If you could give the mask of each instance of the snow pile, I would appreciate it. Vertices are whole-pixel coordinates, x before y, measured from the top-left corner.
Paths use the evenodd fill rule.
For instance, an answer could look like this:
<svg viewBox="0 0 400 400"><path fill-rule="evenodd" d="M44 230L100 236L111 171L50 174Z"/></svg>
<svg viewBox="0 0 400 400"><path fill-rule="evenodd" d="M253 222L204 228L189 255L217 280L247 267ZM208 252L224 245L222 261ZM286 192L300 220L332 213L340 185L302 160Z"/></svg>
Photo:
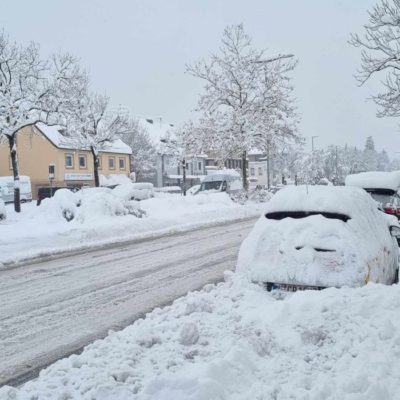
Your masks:
<svg viewBox="0 0 400 400"><path fill-rule="evenodd" d="M352 187L316 186L299 186L282 189L266 204L265 214L284 213L277 219L261 216L250 234L243 243L239 254L238 271L248 276L251 281L284 283L323 286L362 286L366 281L393 283L397 266L397 244L390 234L388 221L377 208L376 204L364 190ZM346 221L336 217L327 218L320 214L299 218L287 218L289 212L327 212L350 218Z"/></svg>
<svg viewBox="0 0 400 400"><path fill-rule="evenodd" d="M60 189L55 193L53 198L49 198L44 200L39 208L39 212L51 215L56 221L61 215L68 221L74 220L80 223L91 220L94 221L100 218L106 218L131 214L141 218L145 214L140 209L139 203L133 201L129 201L114 194L113 190L106 188L87 188L74 193L67 189Z"/></svg>
<svg viewBox="0 0 400 400"><path fill-rule="evenodd" d="M129 201L115 195L115 189L101 188L89 188L75 193L60 189L52 199L45 199L39 207L32 203L22 204L22 213L14 213L11 206L7 208L8 213L7 220L0 224L0 266L29 257L35 257L45 254L53 254L61 251L86 248L108 243L152 237L240 219L258 217L262 211L257 203L241 205L233 203L226 193L206 194L186 197L167 193L156 193L156 197L140 201ZM145 212L147 218L136 218Z"/></svg>
<svg viewBox="0 0 400 400"><path fill-rule="evenodd" d="M180 186L166 186L157 188L156 189L157 192L166 193L181 193L182 190Z"/></svg>
<svg viewBox="0 0 400 400"><path fill-rule="evenodd" d="M87 347L83 353L59 361L41 372L38 379L27 383L18 389L3 387L0 391L0 400L51 399L68 399L197 400L313 399L324 400L350 399L355 400L398 399L398 384L400 380L400 320L397 315L400 305L400 287L396 285L390 287L372 284L358 289L329 289L318 292L298 292L279 301L259 287L228 276L228 282L216 286L208 285L201 291L179 299L171 306L156 310L127 328Z"/></svg>
<svg viewBox="0 0 400 400"><path fill-rule="evenodd" d="M354 186L365 189L389 189L395 191L399 190L400 184L400 174L390 172L373 171L369 172L365 172L346 176L345 185L348 186Z"/></svg>
<svg viewBox="0 0 400 400"><path fill-rule="evenodd" d="M100 175L99 177L101 186L110 186L123 184L132 183L132 180L125 174L111 174L108 176Z"/></svg>
<svg viewBox="0 0 400 400"><path fill-rule="evenodd" d="M7 215L4 201L0 198L0 221L3 220L5 220Z"/></svg>
<svg viewBox="0 0 400 400"><path fill-rule="evenodd" d="M126 200L142 200L154 197L154 193L153 184L149 183L135 183L129 182L131 183L126 183L119 185L113 189L113 195Z"/></svg>

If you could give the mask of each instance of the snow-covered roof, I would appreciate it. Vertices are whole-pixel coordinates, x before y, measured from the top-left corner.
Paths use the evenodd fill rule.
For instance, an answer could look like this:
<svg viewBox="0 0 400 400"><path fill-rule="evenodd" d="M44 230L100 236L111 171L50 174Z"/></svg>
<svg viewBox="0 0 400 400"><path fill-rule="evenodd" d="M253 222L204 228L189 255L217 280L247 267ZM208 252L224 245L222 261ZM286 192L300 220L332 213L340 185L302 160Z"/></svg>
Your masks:
<svg viewBox="0 0 400 400"><path fill-rule="evenodd" d="M47 125L43 123L36 123L35 126L47 139L57 147L61 149L68 149L89 150L84 148L80 145L78 140L74 137L63 134L63 128L57 125L51 126ZM119 138L112 143L107 144L102 147L100 151L108 153L132 154L132 149Z"/></svg>
<svg viewBox="0 0 400 400"><path fill-rule="evenodd" d="M263 155L264 153L260 150L256 148L251 149L248 153L248 155Z"/></svg>
<svg viewBox="0 0 400 400"><path fill-rule="evenodd" d="M161 143L161 139L164 139L167 135L167 133L172 131L175 129L173 124L163 123L160 119L142 118L138 118L140 126L146 130L154 146L158 147Z"/></svg>
<svg viewBox="0 0 400 400"><path fill-rule="evenodd" d="M400 188L400 175L397 173L377 171L372 171L370 172L365 172L346 176L345 185L348 186L354 186L365 189L390 189L396 191Z"/></svg>

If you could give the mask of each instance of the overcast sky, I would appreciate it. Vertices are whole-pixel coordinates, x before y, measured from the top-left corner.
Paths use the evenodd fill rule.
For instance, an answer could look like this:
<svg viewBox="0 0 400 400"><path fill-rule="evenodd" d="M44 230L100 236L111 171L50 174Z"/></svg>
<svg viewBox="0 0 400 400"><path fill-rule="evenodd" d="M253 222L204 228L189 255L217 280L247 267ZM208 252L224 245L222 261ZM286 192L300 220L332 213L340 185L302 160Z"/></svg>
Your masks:
<svg viewBox="0 0 400 400"><path fill-rule="evenodd" d="M94 90L109 94L114 104L124 104L136 115L155 118L161 116L164 121L179 125L191 116L201 85L196 79L184 73L185 64L207 55L218 48L221 35L225 25L243 22L246 30L253 38L254 44L260 48L267 48L270 54L281 52L293 52L300 61L293 75L298 108L302 118L300 130L310 143L310 137L317 134L316 147L321 147L331 143L363 146L367 136L373 135L377 149L386 148L392 158L400 148L400 133L396 119L379 119L375 117L376 107L367 97L379 87L369 84L362 88L357 87L353 74L359 65L359 50L347 44L350 32L362 32L362 25L367 22L367 12L377 0L193 0L0 0L0 26L16 41L27 44L31 39L40 43L44 55L61 50L75 54L90 73Z"/></svg>

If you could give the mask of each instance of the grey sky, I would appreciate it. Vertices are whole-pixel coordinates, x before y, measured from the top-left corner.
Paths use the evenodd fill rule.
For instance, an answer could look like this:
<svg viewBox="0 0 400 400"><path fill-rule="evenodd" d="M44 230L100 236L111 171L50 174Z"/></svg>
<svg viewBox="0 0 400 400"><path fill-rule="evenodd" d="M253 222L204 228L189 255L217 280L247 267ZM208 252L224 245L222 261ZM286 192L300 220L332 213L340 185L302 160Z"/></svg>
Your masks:
<svg viewBox="0 0 400 400"><path fill-rule="evenodd" d="M374 90L371 83L360 89L352 76L359 64L359 51L347 44L350 32L362 32L362 25L367 22L367 12L377 0L249 0L141 0L0 0L0 25L13 39L24 43L33 40L40 42L44 55L60 50L68 51L78 56L91 75L94 89L109 94L114 103L126 105L137 115L149 117L163 116L164 121L179 124L189 118L201 86L200 82L184 74L184 65L201 57L218 48L220 38L224 27L229 24L243 22L246 30L252 37L256 46L270 49L270 53L293 52L300 62L293 75L299 111L302 116L301 131L306 138L317 135L316 147L331 143L363 146L366 136L373 135L377 149L385 147L392 158L400 148L400 135L397 122L393 119L376 119L376 106L364 99Z"/></svg>

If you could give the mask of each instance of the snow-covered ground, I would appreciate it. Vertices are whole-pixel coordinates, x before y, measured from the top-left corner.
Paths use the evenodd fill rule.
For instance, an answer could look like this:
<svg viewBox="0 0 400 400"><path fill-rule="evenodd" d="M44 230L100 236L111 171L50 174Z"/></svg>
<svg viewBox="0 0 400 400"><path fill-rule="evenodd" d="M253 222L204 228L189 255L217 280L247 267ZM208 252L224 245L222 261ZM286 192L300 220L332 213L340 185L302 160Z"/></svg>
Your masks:
<svg viewBox="0 0 400 400"><path fill-rule="evenodd" d="M355 400L398 399L400 376L400 320L397 315L400 305L400 287L371 284L357 289L346 288L292 293L280 301L258 286L249 283L241 277L228 273L224 283L206 286L202 291L192 293L175 301L171 306L155 310L123 331L116 333L111 332L108 337L87 347L82 354L63 359L42 371L38 379L27 383L18 389L3 387L0 391L0 400L49 399L72 399L211 400L267 400L278 399L329 400L348 399Z"/></svg>
<svg viewBox="0 0 400 400"><path fill-rule="evenodd" d="M75 249L80 249L108 243L149 237L192 229L202 226L260 215L262 207L258 203L250 202L244 206L233 202L226 193L204 194L184 197L177 195L166 194L160 193L154 198L137 203L140 208L146 212L147 216L143 218L138 218L133 215L113 215L117 212L122 214L127 210L109 196L104 200L99 193L94 193L90 201L83 203L76 218L69 222L62 216L61 207L68 205L72 201L66 196L57 196L57 192L55 198L44 200L41 206L37 207L35 202L22 205L22 212L18 214L14 213L11 206L7 206L7 220L0 222L0 267L23 259Z"/></svg>
<svg viewBox="0 0 400 400"><path fill-rule="evenodd" d="M234 268L240 244L254 224L254 219L242 221L236 221L158 238L109 245L60 258L36 262L14 268L0 270L0 386L9 380L12 385L36 376L36 371L106 335L109 329L120 330L153 309L169 303L191 291L201 288L206 284L222 281L225 270Z"/></svg>

